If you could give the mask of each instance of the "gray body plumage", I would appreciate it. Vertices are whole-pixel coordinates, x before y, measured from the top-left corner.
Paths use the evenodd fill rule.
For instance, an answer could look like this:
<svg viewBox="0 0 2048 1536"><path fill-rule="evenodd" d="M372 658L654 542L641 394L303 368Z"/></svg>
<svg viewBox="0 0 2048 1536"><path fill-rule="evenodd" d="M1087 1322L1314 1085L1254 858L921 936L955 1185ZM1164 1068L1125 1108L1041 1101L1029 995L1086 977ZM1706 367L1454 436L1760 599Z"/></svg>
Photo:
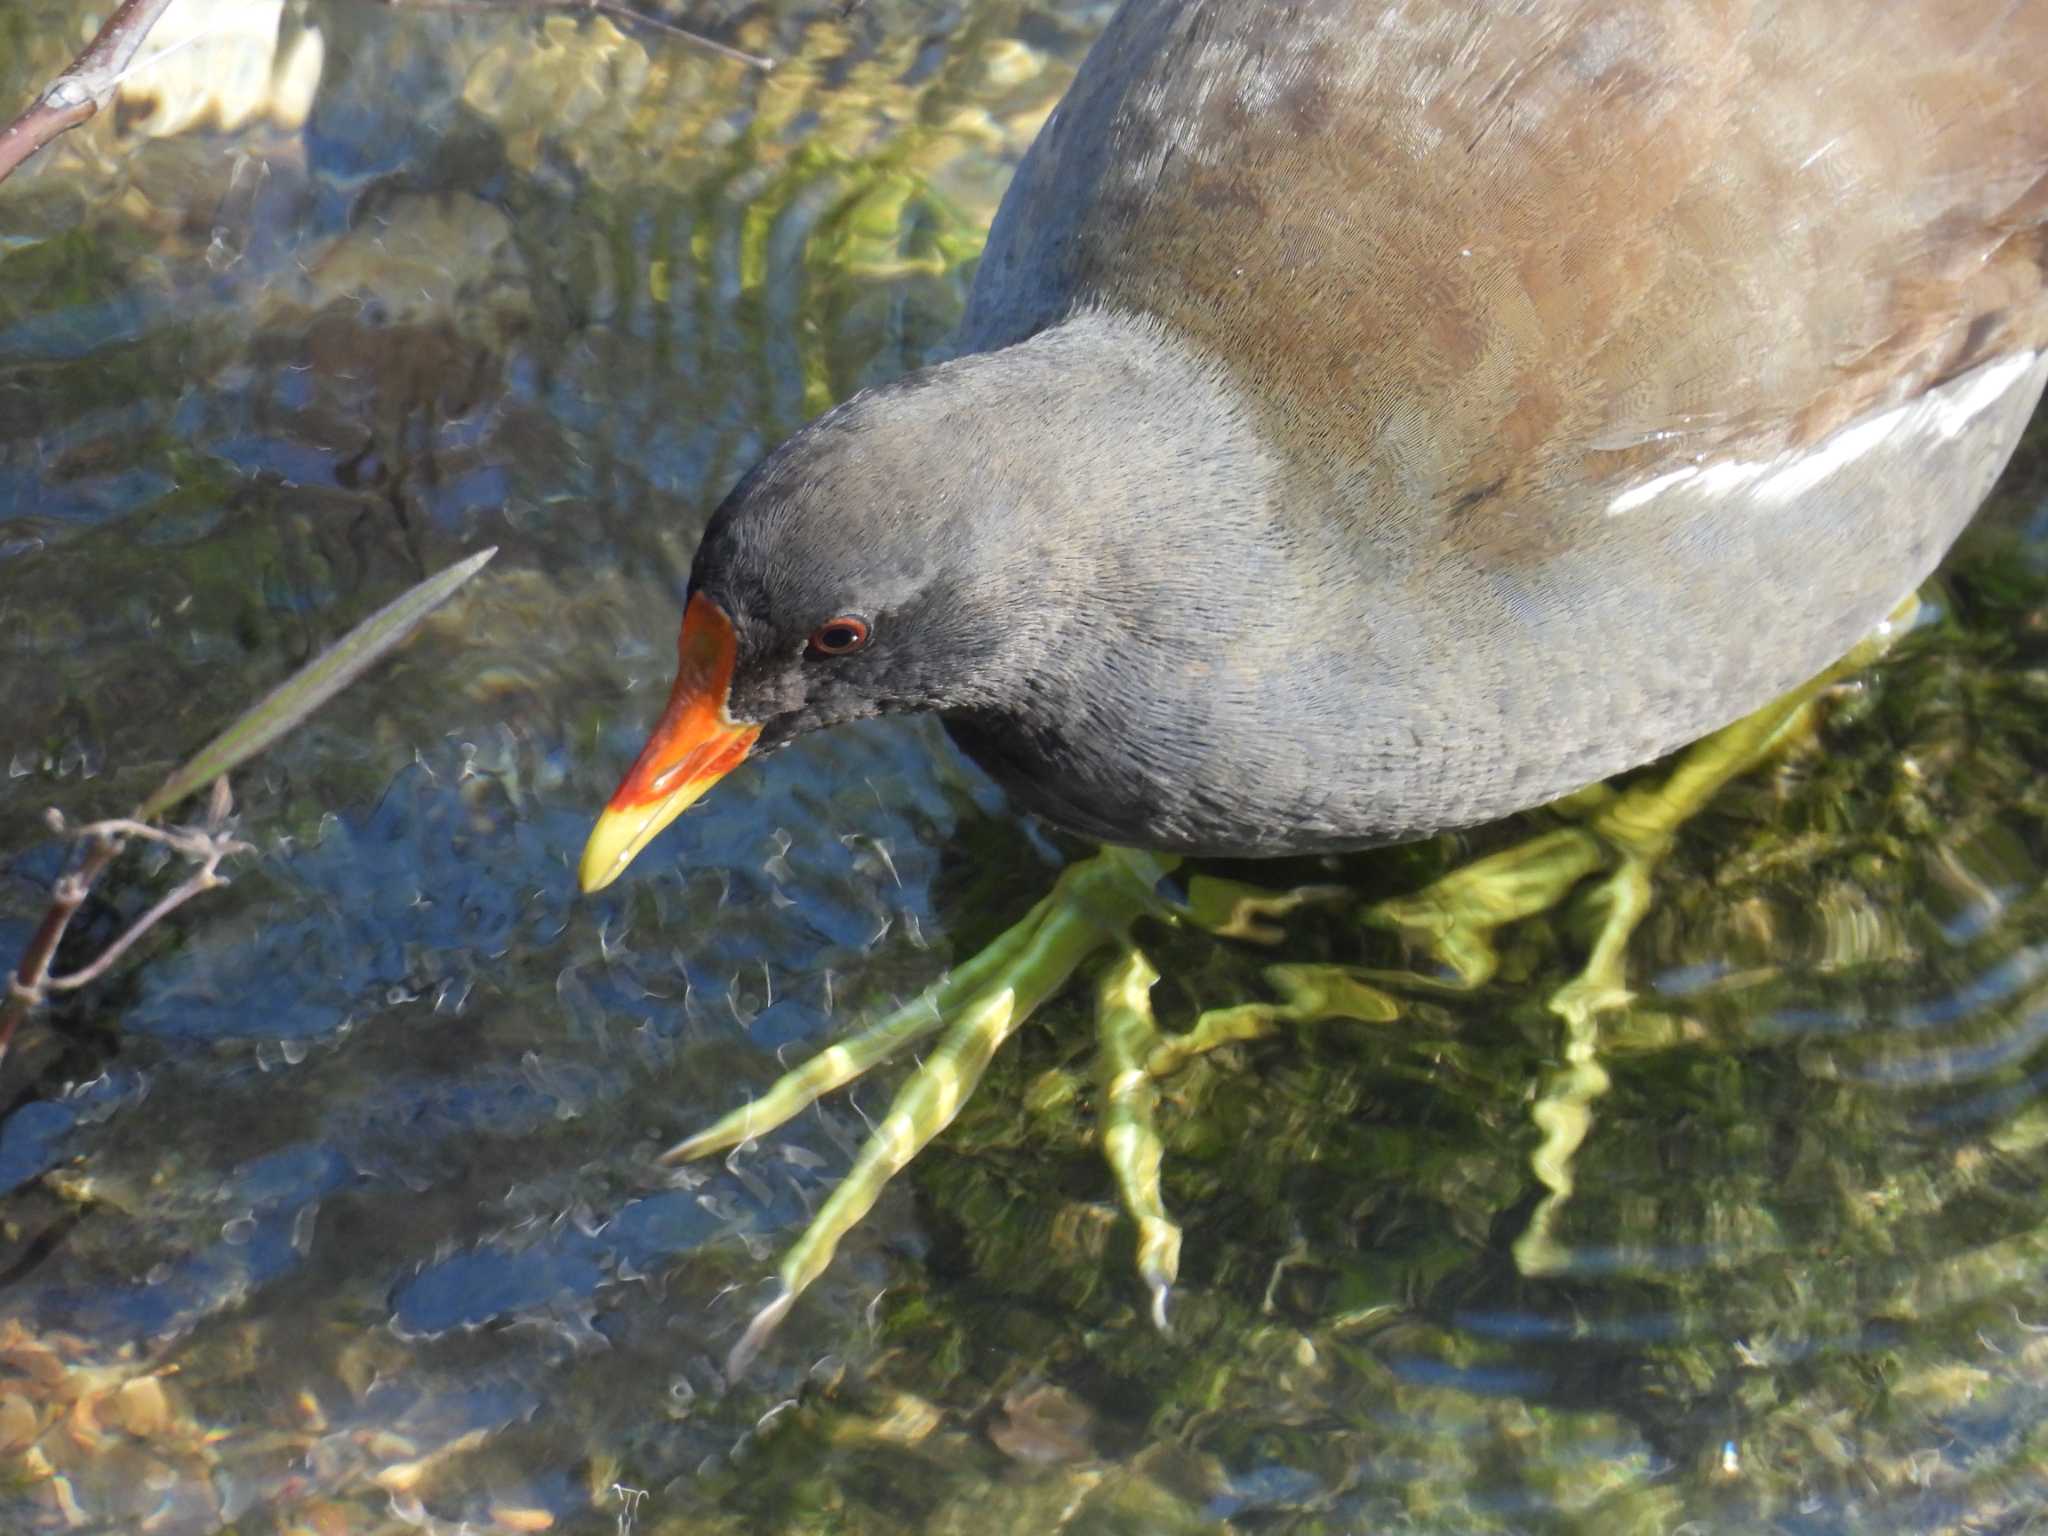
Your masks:
<svg viewBox="0 0 2048 1536"><path fill-rule="evenodd" d="M1167 850L1250 856L1361 847L1498 817L1658 756L1771 700L1838 658L1925 577L1990 489L2048 379L2043 227L2048 211L2048 117L2038 105L2048 5L1640 6L1129 0L1022 166L994 226L955 360L828 412L749 475L712 522L692 582L731 614L740 639L731 711L766 724L763 746L860 715L927 709L1027 804L1075 831ZM806 657L803 638L822 617L853 610L874 619L875 644L853 658Z"/></svg>

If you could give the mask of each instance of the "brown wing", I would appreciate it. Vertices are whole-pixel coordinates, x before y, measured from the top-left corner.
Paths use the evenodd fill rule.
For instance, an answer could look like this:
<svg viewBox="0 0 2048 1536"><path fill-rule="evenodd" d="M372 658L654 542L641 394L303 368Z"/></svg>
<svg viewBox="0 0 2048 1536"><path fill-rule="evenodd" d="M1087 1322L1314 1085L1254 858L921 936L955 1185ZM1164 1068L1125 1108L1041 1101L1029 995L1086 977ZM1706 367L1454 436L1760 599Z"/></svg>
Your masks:
<svg viewBox="0 0 2048 1536"><path fill-rule="evenodd" d="M1428 508L1473 550L1512 560L1554 547L1592 482L1620 485L1705 456L1767 457L2002 352L2048 342L2048 0L1791 0L1787 3L1503 4L1496 0L1131 1L1118 15L1025 165L994 229L968 327L977 346L1014 340L1079 304L1147 313L1224 360L1278 418L1306 473L1374 478L1410 508Z"/></svg>

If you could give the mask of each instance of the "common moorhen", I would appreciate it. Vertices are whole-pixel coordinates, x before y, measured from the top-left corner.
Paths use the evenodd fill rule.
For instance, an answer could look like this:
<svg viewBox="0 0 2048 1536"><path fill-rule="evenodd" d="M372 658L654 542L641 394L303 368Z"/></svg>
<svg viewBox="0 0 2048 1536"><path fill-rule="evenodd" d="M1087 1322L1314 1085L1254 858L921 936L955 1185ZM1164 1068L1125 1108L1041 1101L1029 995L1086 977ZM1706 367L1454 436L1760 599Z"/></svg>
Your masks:
<svg viewBox="0 0 2048 1536"><path fill-rule="evenodd" d="M694 562L669 708L589 839L584 889L607 885L660 829L744 758L838 721L927 710L1024 804L1066 828L1159 854L1274 855L1362 848L1498 818L1654 758L1761 708L1845 654L1925 578L1994 483L2048 378L2048 4L2041 0L1500 5L1493 0L1126 0L1022 164L995 220L954 358L839 404L765 458L716 510ZM1072 870L1052 899L918 1005L816 1061L680 1153L728 1145L775 1122L916 1033L955 1023L783 1268L784 1289L741 1345L751 1350L896 1168L948 1120L993 1047L1086 951L1122 946L1101 996L1105 1023L1142 1026L1104 1078L1128 1194L1145 1217L1155 1291L1173 1265L1142 1110L1117 1108L1171 1059L1143 1012L1147 973L1126 932L1168 859L1116 852Z"/></svg>

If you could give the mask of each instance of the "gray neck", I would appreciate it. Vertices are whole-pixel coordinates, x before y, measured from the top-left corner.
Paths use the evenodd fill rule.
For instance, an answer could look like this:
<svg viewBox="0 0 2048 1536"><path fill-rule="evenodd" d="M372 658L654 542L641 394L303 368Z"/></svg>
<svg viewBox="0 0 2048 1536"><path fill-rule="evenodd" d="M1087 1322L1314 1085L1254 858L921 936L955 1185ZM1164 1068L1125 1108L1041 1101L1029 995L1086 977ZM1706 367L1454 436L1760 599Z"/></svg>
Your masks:
<svg viewBox="0 0 2048 1536"><path fill-rule="evenodd" d="M947 477L962 504L979 504L978 537L997 543L1021 613L1043 616L1030 634L1058 659L1065 630L1078 622L1094 640L1115 636L1177 667L1202 650L1202 636L1220 622L1218 578L1248 574L1243 561L1270 558L1280 474L1245 403L1221 374L1148 323L1090 311L1001 352L964 357L942 367L945 422L938 429L959 469ZM1050 589L1065 599L1059 604L1030 601ZM1001 424L999 434L974 428L990 420Z"/></svg>
<svg viewBox="0 0 2048 1536"><path fill-rule="evenodd" d="M980 527L1003 544L997 564L1006 572L1013 642L990 676L988 708L949 711L948 723L969 751L1056 821L1106 836L1143 827L1162 845L1190 840L1172 828L1239 816L1243 790L1280 757L1294 776L1300 743L1285 739L1280 723L1315 665L1301 666L1316 623L1280 594L1307 595L1357 562L1339 524L1288 516L1287 473L1249 405L1221 371L1145 321L1089 312L1011 348L946 364L948 407L1003 421L1002 442L974 438L962 493L1008 503Z"/></svg>

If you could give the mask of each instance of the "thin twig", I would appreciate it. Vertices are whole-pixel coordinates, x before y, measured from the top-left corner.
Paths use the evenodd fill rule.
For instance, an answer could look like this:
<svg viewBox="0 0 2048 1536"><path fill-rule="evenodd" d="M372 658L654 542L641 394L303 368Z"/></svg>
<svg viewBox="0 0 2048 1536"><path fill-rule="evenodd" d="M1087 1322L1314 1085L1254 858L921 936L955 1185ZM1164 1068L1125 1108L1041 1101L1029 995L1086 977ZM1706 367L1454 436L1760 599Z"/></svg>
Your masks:
<svg viewBox="0 0 2048 1536"><path fill-rule="evenodd" d="M89 844L79 869L57 880L51 903L14 972L7 974L4 1000L0 1000L0 1064L19 1024L56 989L75 988L95 979L157 923L199 892L226 883L216 872L223 857L251 849L227 834L234 803L226 775L298 726L331 697L404 640L432 610L448 599L497 553L494 545L426 578L357 624L343 637L242 714L126 817L94 823L72 833ZM202 867L128 928L95 963L68 977L51 978L49 966L70 922L102 871L133 837L157 842ZM192 826L160 829L153 819L211 784L204 821ZM67 830L61 813L51 810L48 824L59 835Z"/></svg>
<svg viewBox="0 0 2048 1536"><path fill-rule="evenodd" d="M19 1025L44 998L49 967L65 931L94 882L121 850L122 844L113 838L93 841L79 869L59 879L53 889L51 903L15 970L9 974L6 1002L0 1006L0 1063L4 1063L6 1052Z"/></svg>
<svg viewBox="0 0 2048 1536"><path fill-rule="evenodd" d="M221 833L232 803L225 777L215 781L207 823L204 827L162 828L130 818L112 818L80 828L76 835L100 843L135 838L156 842L201 865L197 870L136 920L88 966L63 976L47 975L42 984L46 991L74 990L99 978L144 934L195 895L230 883L216 872L222 859L236 853L254 851L251 845Z"/></svg>
<svg viewBox="0 0 2048 1536"><path fill-rule="evenodd" d="M139 939L165 917L196 895L230 883L215 872L221 855L216 854L197 871L156 903L105 949L92 963L77 971L60 976L47 976L44 985L48 991L73 990L97 980Z"/></svg>
<svg viewBox="0 0 2048 1536"><path fill-rule="evenodd" d="M225 834L223 828L233 805L224 780L219 780L210 801L207 822L198 827L162 828L130 818L114 818L69 830L58 812L49 814L53 830L69 832L88 846L79 868L60 877L53 887L50 903L17 968L9 975L5 1003L0 1005L0 1064L4 1062L12 1038L21 1021L52 992L76 989L98 979L146 933L192 897L228 882L216 872L223 858L252 849L250 845ZM88 966L60 977L49 970L65 931L101 874L132 838L157 842L201 867L138 918Z"/></svg>
<svg viewBox="0 0 2048 1536"><path fill-rule="evenodd" d="M47 143L101 111L111 101L134 56L172 0L123 0L86 49L52 82L35 102L0 132L0 182ZM0 1050L4 1050L5 1036L0 1034Z"/></svg>
<svg viewBox="0 0 2048 1536"><path fill-rule="evenodd" d="M216 830L199 827L161 828L149 823L127 818L112 818L77 828L73 835L79 838L135 838L158 843L194 861L217 861L227 853L250 850L251 845L219 837Z"/></svg>
<svg viewBox="0 0 2048 1536"><path fill-rule="evenodd" d="M767 73L776 67L776 60L722 43L704 34L646 14L614 0L381 0L388 8L474 13L513 10L559 10L598 13L635 26L660 32L685 43Z"/></svg>

